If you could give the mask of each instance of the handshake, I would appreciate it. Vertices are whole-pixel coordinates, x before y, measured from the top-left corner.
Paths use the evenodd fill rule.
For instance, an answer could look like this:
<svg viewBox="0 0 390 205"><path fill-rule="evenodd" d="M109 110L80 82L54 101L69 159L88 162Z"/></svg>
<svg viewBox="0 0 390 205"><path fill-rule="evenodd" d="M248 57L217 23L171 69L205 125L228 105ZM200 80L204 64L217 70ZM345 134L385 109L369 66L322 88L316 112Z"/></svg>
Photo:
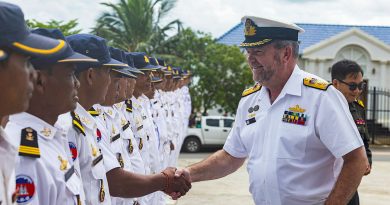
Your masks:
<svg viewBox="0 0 390 205"><path fill-rule="evenodd" d="M165 177L164 189L162 190L165 194L169 195L175 200L186 194L191 188L191 179L188 170L184 169L178 170L177 169L172 167L167 168L161 172Z"/></svg>

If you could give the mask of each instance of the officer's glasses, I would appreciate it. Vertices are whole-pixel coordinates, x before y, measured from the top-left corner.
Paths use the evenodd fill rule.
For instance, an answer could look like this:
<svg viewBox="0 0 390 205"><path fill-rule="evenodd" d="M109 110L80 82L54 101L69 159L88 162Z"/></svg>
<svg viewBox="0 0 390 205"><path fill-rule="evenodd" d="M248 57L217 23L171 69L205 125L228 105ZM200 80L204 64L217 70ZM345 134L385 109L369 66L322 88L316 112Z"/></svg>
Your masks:
<svg viewBox="0 0 390 205"><path fill-rule="evenodd" d="M359 89L360 91L364 89L365 89L366 85L366 83L364 81L358 84L356 83L348 83L342 80L337 80L344 84L345 84L349 86L349 90L352 91L356 91L354 90Z"/></svg>

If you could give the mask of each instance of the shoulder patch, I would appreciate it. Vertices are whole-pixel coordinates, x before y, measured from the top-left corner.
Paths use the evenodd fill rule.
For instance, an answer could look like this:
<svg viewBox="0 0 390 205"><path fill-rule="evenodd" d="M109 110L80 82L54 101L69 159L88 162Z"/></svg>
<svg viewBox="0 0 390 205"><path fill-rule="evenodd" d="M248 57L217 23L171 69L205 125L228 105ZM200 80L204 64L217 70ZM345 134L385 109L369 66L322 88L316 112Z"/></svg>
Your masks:
<svg viewBox="0 0 390 205"><path fill-rule="evenodd" d="M256 92L260 90L262 86L260 84L256 84L256 85L243 91L242 96L243 97L247 96Z"/></svg>
<svg viewBox="0 0 390 205"><path fill-rule="evenodd" d="M363 108L365 107L364 104L362 100L359 100L354 102L356 103Z"/></svg>
<svg viewBox="0 0 390 205"><path fill-rule="evenodd" d="M99 116L100 113L97 111L92 107L88 110L88 113L92 115L94 117Z"/></svg>
<svg viewBox="0 0 390 205"><path fill-rule="evenodd" d="M126 107L126 111L131 112L132 112L132 101L131 100L127 100L125 101Z"/></svg>
<svg viewBox="0 0 390 205"><path fill-rule="evenodd" d="M309 77L303 79L303 84L306 86L314 88L321 90L327 90L327 88L332 84L326 81L322 80L320 80L315 78Z"/></svg>
<svg viewBox="0 0 390 205"><path fill-rule="evenodd" d="M83 127L80 119L78 115L73 111L71 113L72 119L72 123L74 128L79 131L82 135L86 136L84 127Z"/></svg>
<svg viewBox="0 0 390 205"><path fill-rule="evenodd" d="M36 158L40 158L40 152L38 143L38 139L37 132L33 129L29 127L22 129L21 134L21 140L19 148L19 155L22 156L26 156Z"/></svg>

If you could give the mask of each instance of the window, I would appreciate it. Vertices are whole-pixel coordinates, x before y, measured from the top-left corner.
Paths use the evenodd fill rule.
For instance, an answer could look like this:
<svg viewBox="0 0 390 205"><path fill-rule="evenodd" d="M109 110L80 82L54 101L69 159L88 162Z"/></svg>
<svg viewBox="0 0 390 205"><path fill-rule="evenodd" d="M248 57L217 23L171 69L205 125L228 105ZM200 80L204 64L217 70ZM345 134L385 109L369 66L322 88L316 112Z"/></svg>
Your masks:
<svg viewBox="0 0 390 205"><path fill-rule="evenodd" d="M226 127L231 128L233 124L234 120L230 119L224 119L224 127Z"/></svg>
<svg viewBox="0 0 390 205"><path fill-rule="evenodd" d="M219 119L206 119L206 125L208 126L217 127L221 126L219 124Z"/></svg>

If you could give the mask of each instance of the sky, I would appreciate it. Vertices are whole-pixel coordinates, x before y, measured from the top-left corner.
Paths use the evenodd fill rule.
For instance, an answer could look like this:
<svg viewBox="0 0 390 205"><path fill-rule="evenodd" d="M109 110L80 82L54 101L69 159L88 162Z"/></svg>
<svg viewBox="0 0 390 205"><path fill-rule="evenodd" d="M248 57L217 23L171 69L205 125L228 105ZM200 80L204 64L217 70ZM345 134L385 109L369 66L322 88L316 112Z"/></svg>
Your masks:
<svg viewBox="0 0 390 205"><path fill-rule="evenodd" d="M162 23L166 23L178 18L183 22L185 27L191 27L192 29L210 33L213 37L218 38L234 26L239 23L242 16L249 15L272 18L295 23L347 24L348 25L363 25L390 26L390 0L266 0L178 0L174 9L165 18ZM89 32L91 27L93 27L97 18L103 11L107 11L107 8L99 3L104 2L118 2L118 0L11 0L5 1L14 3L20 6L24 12L27 19L34 19L45 22L51 19L68 21L72 19L78 19L79 27L84 32Z"/></svg>

